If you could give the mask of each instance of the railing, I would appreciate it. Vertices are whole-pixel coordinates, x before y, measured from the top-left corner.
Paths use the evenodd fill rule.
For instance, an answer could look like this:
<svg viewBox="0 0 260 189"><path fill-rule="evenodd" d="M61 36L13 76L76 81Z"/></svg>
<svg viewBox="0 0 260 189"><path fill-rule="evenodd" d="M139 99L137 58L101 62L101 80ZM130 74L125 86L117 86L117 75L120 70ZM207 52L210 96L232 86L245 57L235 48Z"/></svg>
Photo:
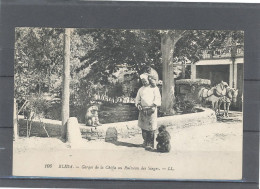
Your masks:
<svg viewBox="0 0 260 189"><path fill-rule="evenodd" d="M105 95L94 95L94 96L93 100L96 101L106 102L115 103L135 103L135 99L131 97L124 97L126 96L118 97L109 97Z"/></svg>
<svg viewBox="0 0 260 189"><path fill-rule="evenodd" d="M232 48L230 47L228 48L218 49L213 51L211 50L203 50L202 53L202 58L205 59L211 59L226 58L231 57L232 52ZM234 55L237 57L244 56L244 47L235 47L235 51Z"/></svg>

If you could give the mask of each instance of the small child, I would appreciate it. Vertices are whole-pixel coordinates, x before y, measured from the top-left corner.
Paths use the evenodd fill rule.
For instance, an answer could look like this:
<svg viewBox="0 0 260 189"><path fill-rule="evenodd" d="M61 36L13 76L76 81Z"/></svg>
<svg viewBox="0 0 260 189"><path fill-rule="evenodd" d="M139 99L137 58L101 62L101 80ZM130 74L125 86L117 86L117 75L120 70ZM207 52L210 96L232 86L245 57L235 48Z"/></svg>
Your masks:
<svg viewBox="0 0 260 189"><path fill-rule="evenodd" d="M149 82L151 87L153 88L157 87L157 81L156 76L152 75L149 75L148 78Z"/></svg>

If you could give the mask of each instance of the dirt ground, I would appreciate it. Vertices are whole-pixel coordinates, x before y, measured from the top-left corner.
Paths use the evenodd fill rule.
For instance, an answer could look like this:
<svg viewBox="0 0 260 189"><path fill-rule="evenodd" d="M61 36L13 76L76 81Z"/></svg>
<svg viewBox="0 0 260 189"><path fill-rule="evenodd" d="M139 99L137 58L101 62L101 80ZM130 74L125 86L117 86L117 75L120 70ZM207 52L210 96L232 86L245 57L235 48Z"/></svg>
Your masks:
<svg viewBox="0 0 260 189"><path fill-rule="evenodd" d="M213 124L207 125L195 126L183 128L173 127L169 131L172 137L171 144L172 148L170 153L160 153L153 151L147 151L139 145L143 142L141 135L128 138L119 138L118 142L113 144L98 140L89 141L84 140L82 145L77 148L71 149L68 144L62 142L58 139L54 138L41 138L37 137L25 138L21 138L14 142L14 159L13 174L19 176L36 176L88 178L122 178L145 179L221 179L238 180L242 178L242 114L237 112L231 112L230 118L222 119Z"/></svg>

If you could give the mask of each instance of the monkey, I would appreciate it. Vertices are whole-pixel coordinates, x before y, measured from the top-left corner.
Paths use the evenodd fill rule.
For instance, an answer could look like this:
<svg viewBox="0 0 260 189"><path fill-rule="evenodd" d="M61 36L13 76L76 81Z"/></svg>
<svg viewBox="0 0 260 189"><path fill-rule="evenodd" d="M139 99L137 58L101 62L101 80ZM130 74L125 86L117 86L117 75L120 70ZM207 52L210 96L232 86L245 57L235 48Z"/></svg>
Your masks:
<svg viewBox="0 0 260 189"><path fill-rule="evenodd" d="M98 107L96 106L90 106L87 111L85 117L85 122L87 126L100 126L101 124L99 123L98 112Z"/></svg>
<svg viewBox="0 0 260 189"><path fill-rule="evenodd" d="M157 151L160 152L170 152L171 148L171 146L170 141L171 137L168 131L166 131L166 126L162 125L158 128L158 130L159 132L157 136L156 141L158 142L157 147Z"/></svg>
<svg viewBox="0 0 260 189"><path fill-rule="evenodd" d="M29 120L30 120L34 119L35 115L35 112L30 108L27 107L23 109L24 119Z"/></svg>

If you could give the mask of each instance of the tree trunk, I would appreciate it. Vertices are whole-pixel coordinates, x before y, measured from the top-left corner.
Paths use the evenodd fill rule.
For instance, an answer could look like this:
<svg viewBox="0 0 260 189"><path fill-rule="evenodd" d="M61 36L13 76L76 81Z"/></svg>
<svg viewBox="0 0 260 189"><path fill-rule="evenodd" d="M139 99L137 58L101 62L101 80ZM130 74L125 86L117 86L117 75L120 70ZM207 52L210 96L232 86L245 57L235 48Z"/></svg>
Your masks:
<svg viewBox="0 0 260 189"><path fill-rule="evenodd" d="M186 63L184 62L182 62L182 79L185 79L186 75L185 71L186 65Z"/></svg>
<svg viewBox="0 0 260 189"><path fill-rule="evenodd" d="M175 100L174 81L173 57L175 46L178 40L183 36L184 32L185 31L169 31L167 32L163 32L161 38L161 46L162 56L163 72L162 76L163 76L162 97L162 104L161 108L164 113L168 115L172 115L174 114L174 110L173 108Z"/></svg>
<svg viewBox="0 0 260 189"><path fill-rule="evenodd" d="M67 122L69 118L69 99L70 93L69 89L70 77L70 29L68 28L65 29L64 38L64 56L63 75L63 79L62 98L62 116L61 114L62 120L62 133L61 131L62 138L65 142L66 140L66 130Z"/></svg>
<svg viewBox="0 0 260 189"><path fill-rule="evenodd" d="M13 129L14 135L13 134L14 140L17 140L19 136L19 132L18 134L19 130L18 125L17 121L18 121L17 106L16 100L14 97L14 101L13 114L13 123L14 131Z"/></svg>
<svg viewBox="0 0 260 189"><path fill-rule="evenodd" d="M174 84L173 63L173 56L174 46L174 42L170 35L167 33L163 33L162 36L161 43L162 57L163 71L162 75L163 79L162 94L162 111L167 114L173 114L174 97Z"/></svg>

